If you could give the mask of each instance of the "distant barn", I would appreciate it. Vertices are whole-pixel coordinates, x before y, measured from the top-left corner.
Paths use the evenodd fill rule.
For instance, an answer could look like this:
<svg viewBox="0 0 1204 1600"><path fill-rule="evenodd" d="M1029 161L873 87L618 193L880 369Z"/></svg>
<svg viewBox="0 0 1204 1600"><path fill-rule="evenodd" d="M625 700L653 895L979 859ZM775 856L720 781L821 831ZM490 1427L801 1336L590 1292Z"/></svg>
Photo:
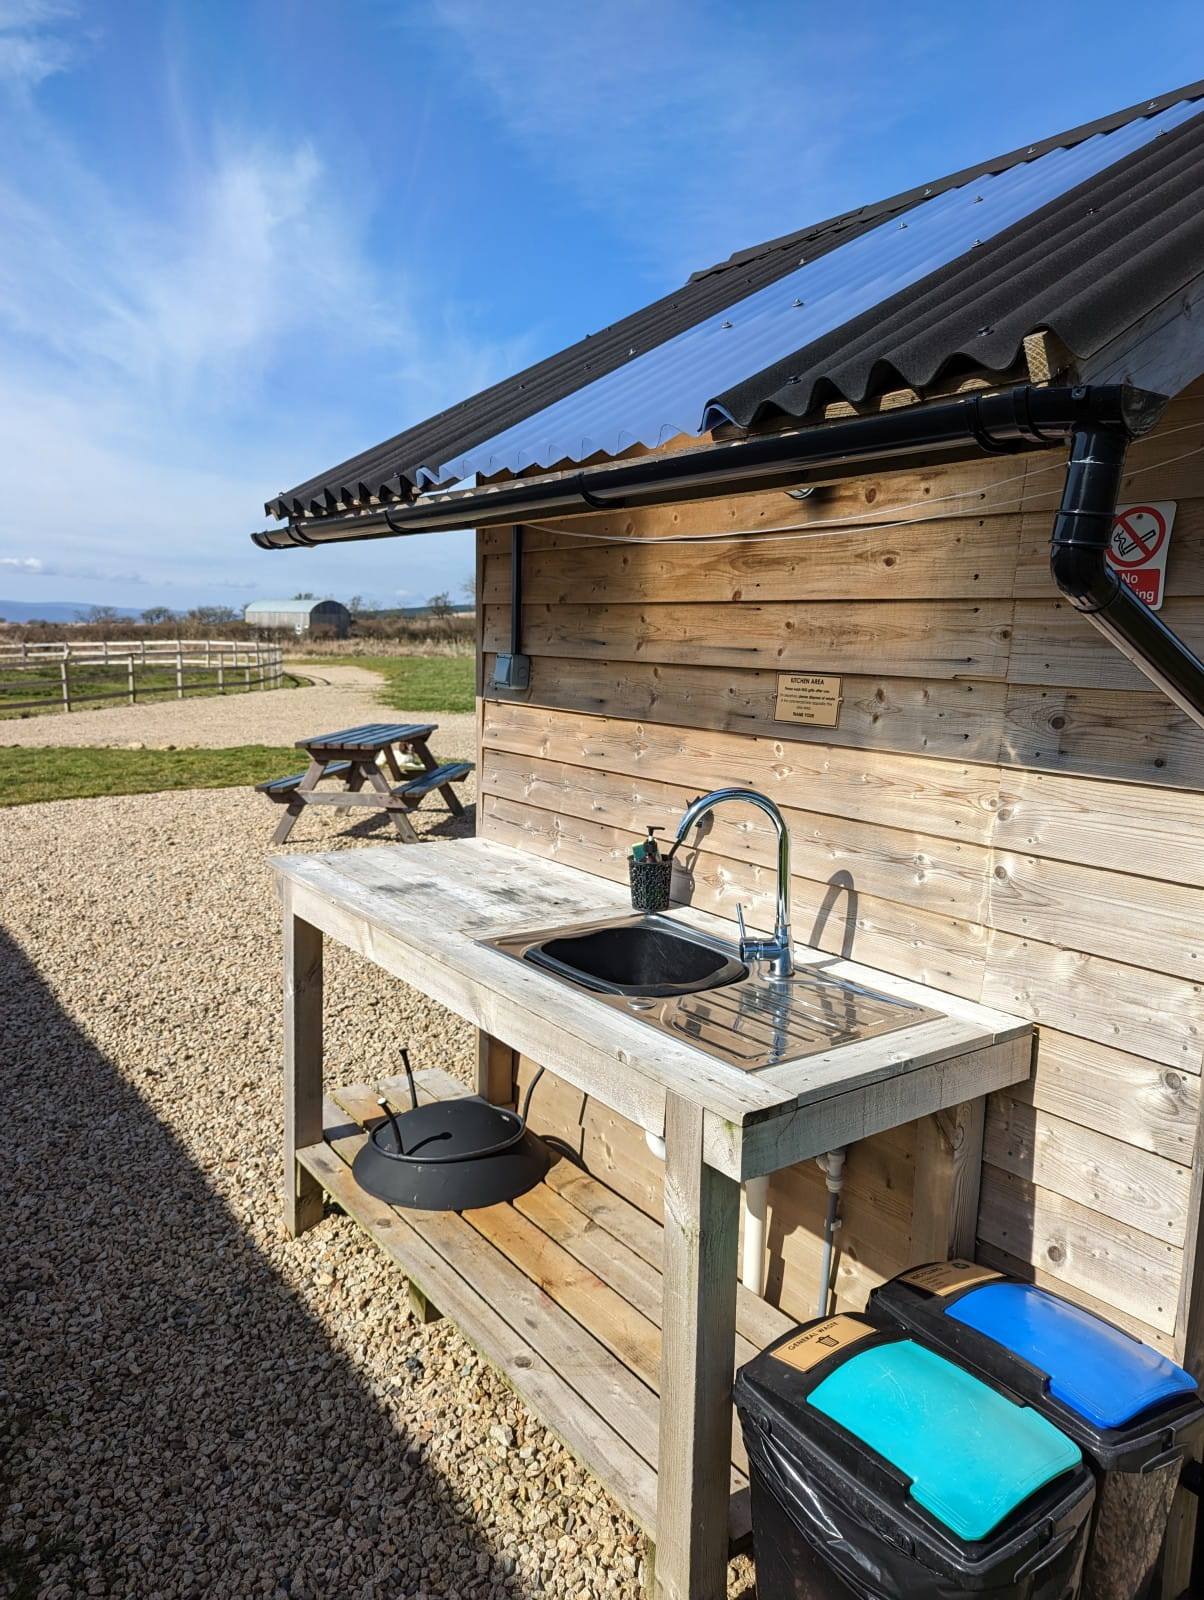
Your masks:
<svg viewBox="0 0 1204 1600"><path fill-rule="evenodd" d="M329 599L316 602L309 599L271 600L252 603L246 606L244 619L247 624L258 628L294 632L299 635L328 631L340 639L348 637L351 618L349 610L342 603Z"/></svg>

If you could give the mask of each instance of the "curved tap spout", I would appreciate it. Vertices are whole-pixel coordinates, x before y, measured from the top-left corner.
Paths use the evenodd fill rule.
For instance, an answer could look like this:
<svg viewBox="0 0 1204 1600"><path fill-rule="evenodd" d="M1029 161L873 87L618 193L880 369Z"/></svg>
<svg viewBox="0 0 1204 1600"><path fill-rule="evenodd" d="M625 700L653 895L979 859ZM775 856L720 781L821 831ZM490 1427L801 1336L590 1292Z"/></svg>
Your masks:
<svg viewBox="0 0 1204 1600"><path fill-rule="evenodd" d="M772 942L752 942L745 937L741 918L740 954L742 959L764 959L769 961L774 976L784 978L793 972L789 918L790 848L788 829L779 809L771 799L755 790L728 786L695 799L687 808L678 827L676 838L679 845L699 821L719 804L729 801L743 801L758 807L769 817L776 830L778 847L775 925Z"/></svg>

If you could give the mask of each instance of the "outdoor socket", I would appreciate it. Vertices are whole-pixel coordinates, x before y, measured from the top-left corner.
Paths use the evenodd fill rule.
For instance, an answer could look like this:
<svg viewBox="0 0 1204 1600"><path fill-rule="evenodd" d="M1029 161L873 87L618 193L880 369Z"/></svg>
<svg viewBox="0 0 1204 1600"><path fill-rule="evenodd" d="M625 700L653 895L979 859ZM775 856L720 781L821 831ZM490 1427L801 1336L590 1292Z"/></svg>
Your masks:
<svg viewBox="0 0 1204 1600"><path fill-rule="evenodd" d="M492 687L498 689L525 690L529 688L531 659L527 654L498 654L495 659L495 666Z"/></svg>

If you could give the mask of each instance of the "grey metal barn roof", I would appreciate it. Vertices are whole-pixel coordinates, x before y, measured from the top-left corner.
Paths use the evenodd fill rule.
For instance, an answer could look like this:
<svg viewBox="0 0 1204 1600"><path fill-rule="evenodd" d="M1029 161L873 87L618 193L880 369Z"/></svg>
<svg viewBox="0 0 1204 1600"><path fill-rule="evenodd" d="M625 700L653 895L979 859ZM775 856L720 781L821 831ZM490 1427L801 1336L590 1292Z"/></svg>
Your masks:
<svg viewBox="0 0 1204 1600"><path fill-rule="evenodd" d="M244 609L244 616L252 614L282 614L311 615L314 611L331 610L341 611L346 609L341 602L330 599L318 601L306 599L290 599L286 600L269 600L249 603Z"/></svg>
<svg viewBox="0 0 1204 1600"><path fill-rule="evenodd" d="M471 475L580 461L730 424L746 429L779 418L804 418L833 398L859 402L893 388L925 388L961 371L1005 372L1017 362L1026 335L1049 329L1077 359L1093 357L1204 271L1204 82L746 251L693 276L680 291L267 503L278 518L338 516Z"/></svg>

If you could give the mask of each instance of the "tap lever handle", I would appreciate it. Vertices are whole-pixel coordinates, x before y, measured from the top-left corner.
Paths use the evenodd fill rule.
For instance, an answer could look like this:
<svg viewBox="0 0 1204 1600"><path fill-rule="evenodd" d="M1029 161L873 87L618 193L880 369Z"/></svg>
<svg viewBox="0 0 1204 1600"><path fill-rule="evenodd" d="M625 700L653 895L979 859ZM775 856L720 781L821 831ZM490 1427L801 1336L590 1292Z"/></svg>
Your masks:
<svg viewBox="0 0 1204 1600"><path fill-rule="evenodd" d="M740 936L740 946L742 955L745 948L748 943L747 932L742 906L738 903L736 908L736 912Z"/></svg>

